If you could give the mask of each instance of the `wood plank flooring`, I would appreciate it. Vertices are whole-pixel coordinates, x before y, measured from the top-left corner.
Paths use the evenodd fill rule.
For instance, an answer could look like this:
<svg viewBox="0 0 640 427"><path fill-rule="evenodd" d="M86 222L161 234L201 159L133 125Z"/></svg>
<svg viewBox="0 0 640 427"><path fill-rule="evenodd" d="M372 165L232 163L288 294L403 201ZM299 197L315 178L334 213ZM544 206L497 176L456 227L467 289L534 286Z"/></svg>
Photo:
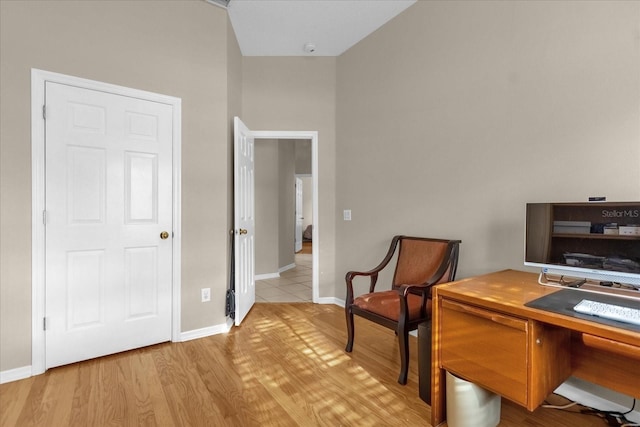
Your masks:
<svg viewBox="0 0 640 427"><path fill-rule="evenodd" d="M399 368L397 342L393 332L361 319L356 319L356 339L352 355L343 352L346 336L343 308L332 305L260 303L255 305L242 325L228 333L182 343L167 343L53 369L42 375L23 380L0 385L0 426L365 426L429 426L430 408L418 397L417 342L412 338L409 380L405 387L396 383ZM503 400L501 427L532 426L596 427L605 425L599 418L541 408L532 413Z"/></svg>
<svg viewBox="0 0 640 427"><path fill-rule="evenodd" d="M312 254L312 241L303 241L302 243L302 247L301 251L297 252L297 254Z"/></svg>

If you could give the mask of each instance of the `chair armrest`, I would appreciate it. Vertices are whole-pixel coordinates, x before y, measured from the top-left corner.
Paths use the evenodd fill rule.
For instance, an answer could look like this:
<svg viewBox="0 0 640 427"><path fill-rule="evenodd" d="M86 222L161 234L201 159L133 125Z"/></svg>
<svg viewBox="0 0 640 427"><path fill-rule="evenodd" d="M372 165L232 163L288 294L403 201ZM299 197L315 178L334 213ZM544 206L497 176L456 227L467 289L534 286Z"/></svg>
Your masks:
<svg viewBox="0 0 640 427"><path fill-rule="evenodd" d="M398 242L402 236L394 236L391 241L391 245L389 245L389 249L383 260L375 267L370 270L366 271L349 271L345 277L346 282L349 287L351 282L356 276L371 276L371 283L369 286L369 292L373 292L375 288L376 284L378 280L378 273L389 264L398 244Z"/></svg>
<svg viewBox="0 0 640 427"><path fill-rule="evenodd" d="M431 287L437 283L435 282L428 282L430 283L406 285L406 284L400 285L397 289L398 293L403 297L407 298L406 297L410 291L415 290L420 290L424 295L424 291L429 291ZM430 291L427 297L431 298Z"/></svg>
<svg viewBox="0 0 640 427"><path fill-rule="evenodd" d="M381 270L375 269L367 271L363 272L355 271L350 271L346 274L345 279L348 287L352 286L352 282L355 277L360 276L370 277L370 291L372 293L378 278L378 272Z"/></svg>
<svg viewBox="0 0 640 427"><path fill-rule="evenodd" d="M388 251L384 259L380 263L379 265L372 269L367 271L350 271L346 274L345 278L348 292L347 297L347 301L350 301L349 295L353 295L352 282L355 277L360 276L371 277L369 292L374 292L378 277L378 273L386 267L392 258L396 249L398 242L402 236L394 236L391 243Z"/></svg>
<svg viewBox="0 0 640 427"><path fill-rule="evenodd" d="M353 283L352 282L355 277L360 276L370 276L370 292L372 292L375 287L378 277L378 273L379 272L374 270L376 269L365 272L350 271L346 274L345 278L347 289L347 293L346 304L349 305L354 301Z"/></svg>
<svg viewBox="0 0 640 427"><path fill-rule="evenodd" d="M399 286L397 289L399 295L400 305L400 310L399 319L406 323L409 319L407 296L413 290L420 290L421 304L421 317L426 316L426 301L432 298L431 289L437 282L429 282L429 283L410 285L404 284Z"/></svg>

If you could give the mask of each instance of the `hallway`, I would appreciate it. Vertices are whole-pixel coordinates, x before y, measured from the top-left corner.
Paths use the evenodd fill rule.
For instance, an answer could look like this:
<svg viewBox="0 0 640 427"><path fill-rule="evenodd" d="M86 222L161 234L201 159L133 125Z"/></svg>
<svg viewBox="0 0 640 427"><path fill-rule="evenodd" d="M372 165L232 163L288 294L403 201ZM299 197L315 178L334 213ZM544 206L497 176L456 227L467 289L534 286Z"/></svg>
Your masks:
<svg viewBox="0 0 640 427"><path fill-rule="evenodd" d="M274 278L256 281L256 302L312 302L312 254L302 252L295 254L295 267L280 274L280 278Z"/></svg>

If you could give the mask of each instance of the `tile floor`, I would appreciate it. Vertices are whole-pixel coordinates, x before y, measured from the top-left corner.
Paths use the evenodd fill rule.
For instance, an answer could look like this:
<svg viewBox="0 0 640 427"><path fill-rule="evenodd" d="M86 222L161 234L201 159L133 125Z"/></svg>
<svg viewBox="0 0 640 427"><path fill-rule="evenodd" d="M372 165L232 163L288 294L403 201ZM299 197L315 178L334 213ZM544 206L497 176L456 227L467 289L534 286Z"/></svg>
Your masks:
<svg viewBox="0 0 640 427"><path fill-rule="evenodd" d="M275 278L256 281L256 302L312 302L312 254L295 254L295 266L294 268L281 273L279 278Z"/></svg>

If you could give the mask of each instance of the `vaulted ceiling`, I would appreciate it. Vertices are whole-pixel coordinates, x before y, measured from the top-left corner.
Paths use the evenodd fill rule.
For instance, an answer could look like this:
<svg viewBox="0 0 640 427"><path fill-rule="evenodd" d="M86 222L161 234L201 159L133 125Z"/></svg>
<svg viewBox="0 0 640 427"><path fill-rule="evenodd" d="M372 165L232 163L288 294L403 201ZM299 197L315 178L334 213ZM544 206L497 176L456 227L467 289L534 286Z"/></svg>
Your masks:
<svg viewBox="0 0 640 427"><path fill-rule="evenodd" d="M226 7L243 56L338 56L380 27L413 4L417 0L206 0L212 3L222 3Z"/></svg>

